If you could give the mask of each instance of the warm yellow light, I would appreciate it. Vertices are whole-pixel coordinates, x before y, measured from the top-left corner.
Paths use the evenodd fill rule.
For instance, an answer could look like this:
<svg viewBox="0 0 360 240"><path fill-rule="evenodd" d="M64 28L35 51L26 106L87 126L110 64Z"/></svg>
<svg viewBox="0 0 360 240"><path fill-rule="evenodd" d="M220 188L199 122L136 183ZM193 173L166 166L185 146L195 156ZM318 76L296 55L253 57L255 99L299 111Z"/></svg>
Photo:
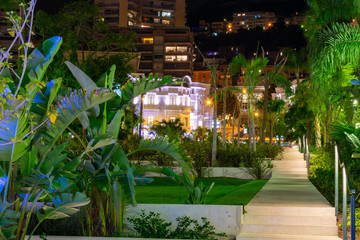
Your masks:
<svg viewBox="0 0 360 240"><path fill-rule="evenodd" d="M259 115L259 113L257 112L255 112L255 117L258 117Z"/></svg>
<svg viewBox="0 0 360 240"><path fill-rule="evenodd" d="M210 99L209 101L208 99L206 102L207 105L210 105L211 103Z"/></svg>
<svg viewBox="0 0 360 240"><path fill-rule="evenodd" d="M142 38L142 43L148 43L153 44L153 38Z"/></svg>
<svg viewBox="0 0 360 240"><path fill-rule="evenodd" d="M268 26L271 27L272 25L272 23L268 23Z"/></svg>
<svg viewBox="0 0 360 240"><path fill-rule="evenodd" d="M353 22L355 22L355 19L352 19Z"/></svg>
<svg viewBox="0 0 360 240"><path fill-rule="evenodd" d="M246 91L248 90L244 89L241 91L245 94L248 92Z"/></svg>

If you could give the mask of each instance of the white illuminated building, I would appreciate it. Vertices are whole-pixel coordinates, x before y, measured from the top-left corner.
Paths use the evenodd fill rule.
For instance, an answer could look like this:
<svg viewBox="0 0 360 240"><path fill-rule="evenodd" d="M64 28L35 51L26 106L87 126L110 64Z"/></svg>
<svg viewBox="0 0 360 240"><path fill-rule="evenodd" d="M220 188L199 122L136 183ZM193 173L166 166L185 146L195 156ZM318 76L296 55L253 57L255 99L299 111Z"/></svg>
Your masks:
<svg viewBox="0 0 360 240"><path fill-rule="evenodd" d="M205 121L205 127L208 125L211 118L212 110L212 106L206 105L205 101L209 98L210 84L197 82L192 82L190 77L187 76L183 78L184 83L180 85L166 86L150 91L143 95L143 128L145 136L146 137L148 133L147 129L149 129L155 122L164 120L173 121L178 118L180 119L183 124L185 129L189 132L203 126L203 121ZM139 112L140 109L141 98L140 96L135 98L133 102Z"/></svg>

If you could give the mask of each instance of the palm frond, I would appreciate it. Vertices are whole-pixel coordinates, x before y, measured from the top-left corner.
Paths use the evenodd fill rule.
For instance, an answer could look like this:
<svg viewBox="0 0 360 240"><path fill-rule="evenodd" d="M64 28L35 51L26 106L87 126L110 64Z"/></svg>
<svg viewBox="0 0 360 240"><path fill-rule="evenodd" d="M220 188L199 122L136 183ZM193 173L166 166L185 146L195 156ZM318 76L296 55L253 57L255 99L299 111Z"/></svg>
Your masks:
<svg viewBox="0 0 360 240"><path fill-rule="evenodd" d="M159 151L164 153L170 156L182 167L183 171L183 173L192 181L196 180L194 178L195 175L193 171L186 162L188 161L184 151L179 147L179 143L175 141L171 142L169 142L167 138L160 138L158 137L154 139L142 139L138 148L134 151L128 154L129 155L139 151L146 151L150 150Z"/></svg>
<svg viewBox="0 0 360 240"><path fill-rule="evenodd" d="M57 118L55 122L47 125L42 129L40 138L37 142L36 146L38 150L44 159L54 145L57 140L63 132L69 125L72 122L81 114L90 109L96 106L113 98L116 94L106 89L96 89L92 92L85 92L81 90L75 91L69 96L62 99L57 105Z"/></svg>

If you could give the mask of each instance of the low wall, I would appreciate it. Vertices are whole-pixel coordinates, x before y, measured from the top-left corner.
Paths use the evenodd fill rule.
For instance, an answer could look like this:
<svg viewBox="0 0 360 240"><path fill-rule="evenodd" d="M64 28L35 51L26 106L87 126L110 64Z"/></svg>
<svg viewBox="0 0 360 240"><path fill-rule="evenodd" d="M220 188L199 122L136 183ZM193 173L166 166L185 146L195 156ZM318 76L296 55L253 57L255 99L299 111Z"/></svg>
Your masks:
<svg viewBox="0 0 360 240"><path fill-rule="evenodd" d="M227 167L211 167L205 168L206 167L202 168L202 175L205 177L226 177L230 178L247 179L253 180L255 178L249 174L246 170L245 168Z"/></svg>
<svg viewBox="0 0 360 240"><path fill-rule="evenodd" d="M239 205L240 206L230 205L194 205L172 204L139 204L135 207L131 206L127 208L125 212L126 218L125 224L127 231L131 232L131 224L127 220L128 217L139 216L139 215L143 209L147 213L151 212L160 213L161 218L169 222L173 223L171 227L175 230L176 224L176 218L180 217L185 215L202 223L201 218L204 217L215 227L215 232L221 233L222 231L228 235L227 239L234 239L234 236L238 235L243 216L243 207Z"/></svg>
<svg viewBox="0 0 360 240"><path fill-rule="evenodd" d="M203 167L202 170L202 176L205 177L223 177L232 178L243 179L254 180L254 177L249 174L246 170L246 168L240 167ZM167 177L163 174L149 172L144 174L144 176L149 177ZM170 167L168 168L172 169L175 173L180 174L182 173L181 167ZM271 175L270 173L265 179L270 179Z"/></svg>

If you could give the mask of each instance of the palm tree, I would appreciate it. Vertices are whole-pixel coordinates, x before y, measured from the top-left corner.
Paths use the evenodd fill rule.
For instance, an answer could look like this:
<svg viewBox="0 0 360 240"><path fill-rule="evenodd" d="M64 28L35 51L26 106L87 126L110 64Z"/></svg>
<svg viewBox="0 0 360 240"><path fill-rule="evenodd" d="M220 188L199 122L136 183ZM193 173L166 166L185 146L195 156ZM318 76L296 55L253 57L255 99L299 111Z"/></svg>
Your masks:
<svg viewBox="0 0 360 240"><path fill-rule="evenodd" d="M291 71L293 71L295 75L297 83L298 86L300 82L300 71L303 70L307 69L307 63L306 58L305 49L302 49L299 51L292 49L285 49L284 52L284 54L286 58L286 62L284 66L284 69Z"/></svg>
<svg viewBox="0 0 360 240"><path fill-rule="evenodd" d="M247 88L248 94L248 99L249 107L248 105L249 112L248 110L249 128L249 147L250 151L256 152L256 141L255 137L254 116L254 91L256 87L262 80L260 77L261 72L269 61L266 59L257 57L248 61L246 59L244 55L239 55L233 59L230 65L230 71L233 75L241 71L242 66L245 70L245 84Z"/></svg>
<svg viewBox="0 0 360 240"><path fill-rule="evenodd" d="M271 71L266 73L263 77L264 81L264 89L265 87L264 96L263 117L262 127L261 132L261 140L260 138L261 143L265 143L265 133L267 118L268 97L269 93L269 87L273 84L280 87L284 88L286 93L289 94L291 93L291 85L288 79L280 72L286 62L286 58L284 58L279 62L275 61L274 66L274 67Z"/></svg>
<svg viewBox="0 0 360 240"><path fill-rule="evenodd" d="M311 88L312 96L312 100L309 100L309 105L315 113L316 119L316 133L317 139L321 139L320 127L320 123L323 123L324 135L324 142L328 143L327 133L327 129L333 118L333 114L334 104L328 101L328 93L343 87L349 79L346 79L342 73L344 68L351 68L354 73L356 71L360 61L360 29L354 18L360 14L360 2L355 0L335 1L337 0L308 0L307 2L310 8L305 22L306 34L309 41L309 57L312 61L310 67L312 84ZM317 146L321 142L317 141Z"/></svg>
<svg viewBox="0 0 360 240"><path fill-rule="evenodd" d="M269 102L268 110L269 116L268 118L269 122L269 128L270 132L269 136L270 140L269 142L270 144L272 143L273 135L273 129L274 123L276 119L279 115L284 109L285 103L282 99L275 99L270 101Z"/></svg>

